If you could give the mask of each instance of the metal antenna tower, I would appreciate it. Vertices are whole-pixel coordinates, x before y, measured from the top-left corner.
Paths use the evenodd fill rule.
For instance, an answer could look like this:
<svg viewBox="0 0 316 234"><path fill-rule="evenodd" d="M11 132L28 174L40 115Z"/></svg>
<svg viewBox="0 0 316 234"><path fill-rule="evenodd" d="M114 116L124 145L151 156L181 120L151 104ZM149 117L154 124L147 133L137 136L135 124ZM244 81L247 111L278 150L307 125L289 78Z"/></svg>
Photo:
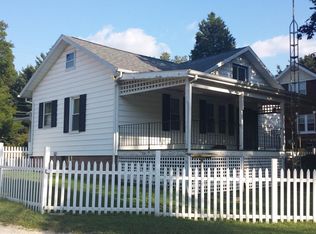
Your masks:
<svg viewBox="0 0 316 234"><path fill-rule="evenodd" d="M297 136L297 128L296 124L297 114L297 109L298 105L296 92L298 93L300 92L299 73L299 54L298 31L298 25L295 19L295 0L292 0L292 22L290 23L289 30L290 55L290 77L291 85L290 83L291 89L290 88L291 94L290 107L291 123L291 141L292 151L295 152L298 147Z"/></svg>

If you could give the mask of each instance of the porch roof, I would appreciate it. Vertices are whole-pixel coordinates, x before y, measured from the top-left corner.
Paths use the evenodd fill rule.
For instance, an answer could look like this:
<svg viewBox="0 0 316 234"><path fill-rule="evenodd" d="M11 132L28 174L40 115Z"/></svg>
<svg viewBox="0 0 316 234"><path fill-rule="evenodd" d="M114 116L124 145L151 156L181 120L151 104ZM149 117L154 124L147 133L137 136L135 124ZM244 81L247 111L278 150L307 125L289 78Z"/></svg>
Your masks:
<svg viewBox="0 0 316 234"><path fill-rule="evenodd" d="M224 88L229 92L233 94L239 95L246 92L248 93L253 92L264 94L271 96L272 95L281 99L286 99L289 97L289 93L282 89L278 89L269 87L262 85L239 81L234 79L206 73L190 69L185 69L183 70L160 71L152 72L124 73L122 73L120 77L117 78L117 81L124 90L121 94L121 96L131 94L145 92L153 90L158 89L168 88L174 86L184 85L185 79L189 79L193 84L193 82L202 89L201 82L207 82L208 86L218 88L218 92L225 92ZM127 85L131 87L131 91L129 92ZM157 85L152 86L156 81ZM136 91L135 87L139 87ZM160 84L164 83L164 85Z"/></svg>

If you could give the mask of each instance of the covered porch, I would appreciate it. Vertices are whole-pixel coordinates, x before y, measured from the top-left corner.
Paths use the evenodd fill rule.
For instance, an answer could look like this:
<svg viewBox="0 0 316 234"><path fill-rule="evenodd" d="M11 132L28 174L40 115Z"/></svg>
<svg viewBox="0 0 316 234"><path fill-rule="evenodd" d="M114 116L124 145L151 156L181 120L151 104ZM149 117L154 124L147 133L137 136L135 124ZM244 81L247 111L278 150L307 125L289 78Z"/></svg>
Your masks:
<svg viewBox="0 0 316 234"><path fill-rule="evenodd" d="M242 150L249 151L284 151L284 101L277 92L253 85L241 84L237 81L191 70L171 72L160 72L155 76L143 73L127 74L118 82L119 92L118 102L121 107L123 102L131 110L126 112L125 108L119 108L117 128L117 150L121 151L132 150L149 150L166 149L185 150L190 153L199 152L238 151Z"/></svg>

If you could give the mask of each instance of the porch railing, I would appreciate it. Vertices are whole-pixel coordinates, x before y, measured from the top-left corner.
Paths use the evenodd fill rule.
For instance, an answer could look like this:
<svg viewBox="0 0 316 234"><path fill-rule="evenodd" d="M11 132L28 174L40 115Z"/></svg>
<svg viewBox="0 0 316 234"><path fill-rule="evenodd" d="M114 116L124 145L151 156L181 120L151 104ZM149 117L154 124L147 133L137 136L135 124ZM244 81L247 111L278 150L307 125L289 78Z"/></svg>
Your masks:
<svg viewBox="0 0 316 234"><path fill-rule="evenodd" d="M185 149L185 134L184 127L177 123L148 122L150 123L129 124L121 125L119 127L119 149L126 149L130 150L135 149ZM198 121L192 121L192 132L191 139L192 149L224 149L237 150L238 148L237 130L236 129L232 135L226 134L221 134L207 131L208 126L205 126L205 131L201 131L201 127Z"/></svg>
<svg viewBox="0 0 316 234"><path fill-rule="evenodd" d="M119 149L143 149L174 148L184 148L184 137L185 133L180 130L163 130L166 124L161 122L150 122L146 123L131 124L119 125Z"/></svg>

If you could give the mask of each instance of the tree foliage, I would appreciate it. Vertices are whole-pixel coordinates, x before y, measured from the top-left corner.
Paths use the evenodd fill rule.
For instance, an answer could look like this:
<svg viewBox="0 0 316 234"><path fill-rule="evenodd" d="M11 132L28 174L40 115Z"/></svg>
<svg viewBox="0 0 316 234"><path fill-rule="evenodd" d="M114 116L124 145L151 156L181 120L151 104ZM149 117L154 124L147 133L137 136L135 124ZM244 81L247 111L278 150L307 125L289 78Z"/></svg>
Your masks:
<svg viewBox="0 0 316 234"><path fill-rule="evenodd" d="M14 57L12 52L13 44L6 39L7 35L6 30L8 26L4 21L0 21L0 141L9 144L16 144L25 143L19 142L19 131L21 126L19 122L14 122L14 116L16 111L11 91L12 87L16 80L17 73L16 73L13 61L14 61Z"/></svg>
<svg viewBox="0 0 316 234"><path fill-rule="evenodd" d="M213 55L230 50L235 48L236 46L235 38L233 37L225 23L221 18L216 16L212 11L207 17L207 18L202 20L199 24L199 30L196 34L195 39L196 40L194 48L191 52L191 59L193 60Z"/></svg>
<svg viewBox="0 0 316 234"><path fill-rule="evenodd" d="M171 55L167 52L163 52L160 57L161 60L173 62L178 64L181 63L188 61L188 56L184 55L186 56L179 56L177 55L173 57L175 58L171 58Z"/></svg>
<svg viewBox="0 0 316 234"><path fill-rule="evenodd" d="M311 53L313 54L306 55L302 58L299 59L299 63L303 65L312 71L316 73L316 55L315 53Z"/></svg>
<svg viewBox="0 0 316 234"><path fill-rule="evenodd" d="M310 17L310 18L307 19L305 24L301 26L300 27L298 30L300 32L299 37L300 38L302 37L302 33L303 34L307 35L307 39L312 39L314 36L315 31L316 33L316 0L310 0L314 5L314 6L309 8L312 10L314 10L314 11Z"/></svg>

